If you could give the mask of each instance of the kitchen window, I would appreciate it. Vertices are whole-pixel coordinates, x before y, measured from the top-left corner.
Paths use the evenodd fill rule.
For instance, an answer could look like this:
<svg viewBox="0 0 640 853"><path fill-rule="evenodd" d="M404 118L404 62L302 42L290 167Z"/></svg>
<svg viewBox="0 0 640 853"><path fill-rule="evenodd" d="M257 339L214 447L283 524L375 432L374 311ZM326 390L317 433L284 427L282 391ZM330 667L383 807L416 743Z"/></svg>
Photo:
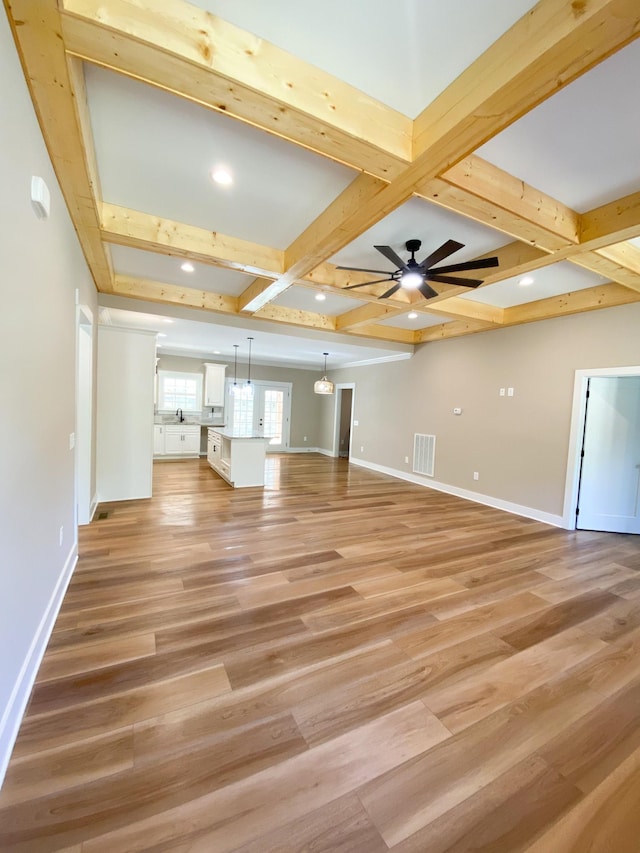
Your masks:
<svg viewBox="0 0 640 853"><path fill-rule="evenodd" d="M196 373L189 373L174 371L159 370L158 375L158 412L174 412L180 408L185 413L201 412L203 395L203 375Z"/></svg>

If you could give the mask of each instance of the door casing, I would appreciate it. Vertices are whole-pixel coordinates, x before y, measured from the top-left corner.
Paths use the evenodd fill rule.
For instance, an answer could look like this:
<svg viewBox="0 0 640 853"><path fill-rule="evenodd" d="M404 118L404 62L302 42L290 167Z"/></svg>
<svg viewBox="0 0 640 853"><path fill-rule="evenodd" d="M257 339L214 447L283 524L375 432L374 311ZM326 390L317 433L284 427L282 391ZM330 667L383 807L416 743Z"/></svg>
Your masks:
<svg viewBox="0 0 640 853"><path fill-rule="evenodd" d="M575 371L573 401L565 489L565 497L563 511L563 527L570 530L576 530L576 518L575 514L579 488L580 466L580 457L582 446L582 438L584 433L586 412L586 394L588 379L592 377L611 377L640 376L640 366L625 366L627 367L592 368Z"/></svg>

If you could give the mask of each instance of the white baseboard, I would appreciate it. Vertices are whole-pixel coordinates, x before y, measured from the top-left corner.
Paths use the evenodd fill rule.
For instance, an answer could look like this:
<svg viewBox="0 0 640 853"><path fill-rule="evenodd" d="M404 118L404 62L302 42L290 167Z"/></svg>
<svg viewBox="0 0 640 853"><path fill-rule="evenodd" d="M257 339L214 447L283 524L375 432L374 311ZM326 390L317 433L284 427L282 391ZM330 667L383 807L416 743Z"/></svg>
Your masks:
<svg viewBox="0 0 640 853"><path fill-rule="evenodd" d="M336 457L335 457L332 451L322 448L315 448L315 452L322 454L331 458L338 458Z"/></svg>
<svg viewBox="0 0 640 853"><path fill-rule="evenodd" d="M468 490L431 480L425 480L422 476L351 457L350 463L422 486L457 496L478 503L535 520L557 527L565 528L564 516L549 513Z"/></svg>
<svg viewBox="0 0 640 853"><path fill-rule="evenodd" d="M275 452L296 453L304 453L319 452L318 448L314 447L304 446L302 447L289 447L282 450Z"/></svg>
<svg viewBox="0 0 640 853"><path fill-rule="evenodd" d="M98 498L96 493L93 497L90 505L89 520L89 524L93 520L97 507L99 503Z"/></svg>
<svg viewBox="0 0 640 853"><path fill-rule="evenodd" d="M6 708L0 721L0 788L4 779L10 758L35 680L61 605L78 559L78 546L76 541L73 545L64 565L24 661Z"/></svg>

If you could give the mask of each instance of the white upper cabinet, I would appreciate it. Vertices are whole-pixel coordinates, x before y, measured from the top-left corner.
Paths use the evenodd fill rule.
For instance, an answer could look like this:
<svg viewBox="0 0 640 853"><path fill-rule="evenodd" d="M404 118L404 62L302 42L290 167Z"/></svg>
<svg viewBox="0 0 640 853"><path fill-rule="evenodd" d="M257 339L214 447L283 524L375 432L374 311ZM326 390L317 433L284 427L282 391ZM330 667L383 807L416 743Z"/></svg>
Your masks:
<svg viewBox="0 0 640 853"><path fill-rule="evenodd" d="M211 363L205 363L204 407L220 407L224 406L226 365Z"/></svg>

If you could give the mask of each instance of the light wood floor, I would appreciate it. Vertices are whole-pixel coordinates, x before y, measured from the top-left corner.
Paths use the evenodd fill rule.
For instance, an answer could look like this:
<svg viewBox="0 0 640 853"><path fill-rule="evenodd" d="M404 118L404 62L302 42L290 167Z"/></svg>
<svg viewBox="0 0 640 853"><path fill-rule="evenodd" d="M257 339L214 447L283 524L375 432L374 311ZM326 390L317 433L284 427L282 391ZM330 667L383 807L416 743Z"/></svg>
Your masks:
<svg viewBox="0 0 640 853"><path fill-rule="evenodd" d="M232 491L199 460L155 464L154 499L103 505L96 520L80 534L80 559L44 660L0 798L0 850L67 853L337 851L344 853L459 853L463 851L551 853L637 853L640 849L640 537L563 531L315 455L270 457L270 488Z"/></svg>

